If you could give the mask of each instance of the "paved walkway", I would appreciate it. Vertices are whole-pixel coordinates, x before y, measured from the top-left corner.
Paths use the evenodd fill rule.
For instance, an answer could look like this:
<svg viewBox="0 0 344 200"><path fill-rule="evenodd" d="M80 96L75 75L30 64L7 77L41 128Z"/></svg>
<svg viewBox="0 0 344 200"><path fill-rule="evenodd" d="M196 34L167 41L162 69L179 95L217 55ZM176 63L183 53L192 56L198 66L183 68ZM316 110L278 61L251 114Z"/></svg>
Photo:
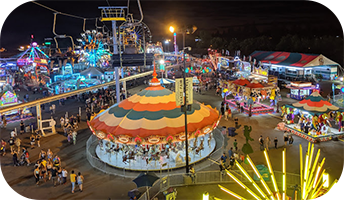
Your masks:
<svg viewBox="0 0 344 200"><path fill-rule="evenodd" d="M66 138L61 134L59 134L42 139L41 148L45 150L49 148L61 157L63 167L66 167L69 172L73 169L77 172L82 172L85 178L84 191L81 193L77 192L72 195L70 184L54 187L51 181L43 184L39 187L35 186L33 174L33 166L12 167L12 155L8 154L0 159L2 172L6 181L13 190L26 197L33 199L49 199L47 198L70 199L74 198L81 199L128 199L127 192L136 187L131 178L124 178L112 175L105 174L95 169L93 169L86 159L85 152L85 144L91 133L88 129L85 121L83 121L78 132L78 140L76 146L67 144ZM282 141L283 137L282 132L274 130L277 123L281 121L278 117L278 114L274 117L270 115L249 117L242 114L233 114L239 118L240 125L248 125L252 126L251 137L255 139L251 144L254 152L250 155L255 164L265 164L263 153L259 151L258 139L260 135L267 136L271 138L278 137L279 141L278 150L273 149L269 151L270 156L273 168L280 171L282 162L281 157L283 146ZM321 148L321 159L324 155L326 158L325 167L329 173L331 179L339 178L342 172L343 166L344 149L343 142L339 141L330 141L314 145L316 150ZM294 146L287 146L287 172L294 173L299 173L299 150L298 145L301 144L305 150L307 146L308 142L295 136ZM209 185L211 186L191 186L179 189L178 195L178 199L200 199L200 192L221 193L216 189L210 189L217 186ZM194 98L199 101L220 109L221 97L214 96L215 91L204 91L202 95L194 94ZM67 111L71 114L75 115L78 111L78 107L83 105L79 102L73 99L68 99L65 106L57 106L55 118L59 119ZM233 140L237 138L239 150L245 141L243 134L242 127L236 131L239 134L233 138L226 136L226 151L233 145ZM8 140L10 131L16 126L19 131L19 122L8 125L7 129L0 129L1 138ZM30 151L31 162L37 159L40 148L36 148ZM234 125L233 121L229 121L221 120L219 127L225 126L229 127ZM18 136L24 141L24 146L28 146L29 138L29 134L26 134ZM219 170L218 165L212 164L202 170ZM140 86L129 90L133 95L146 86ZM43 119L50 118L50 112L44 112ZM194 196L190 196L190 191L194 191ZM86 118L83 110L82 120ZM6 188L2 182L2 190ZM139 189L143 191L144 187Z"/></svg>

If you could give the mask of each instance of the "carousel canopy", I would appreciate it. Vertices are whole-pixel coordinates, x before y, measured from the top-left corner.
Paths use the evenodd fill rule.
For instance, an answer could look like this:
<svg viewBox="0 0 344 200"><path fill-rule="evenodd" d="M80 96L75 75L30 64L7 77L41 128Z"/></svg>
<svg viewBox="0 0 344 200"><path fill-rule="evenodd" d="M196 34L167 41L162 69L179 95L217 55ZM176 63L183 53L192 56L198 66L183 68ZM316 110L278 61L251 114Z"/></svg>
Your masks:
<svg viewBox="0 0 344 200"><path fill-rule="evenodd" d="M121 102L112 106L99 114L90 121L90 129L96 134L100 131L102 136L110 134L115 137L116 140L121 137L127 137L128 143L133 142L133 138L139 137L150 143L149 138L154 137L156 142L165 138L170 137L177 138L185 135L184 116L180 106L176 106L175 93L161 86L157 78L155 76L151 82L149 87ZM187 111L188 131L190 133L209 133L217 124L219 120L219 114L217 110L195 101L193 102L191 111Z"/></svg>
<svg viewBox="0 0 344 200"><path fill-rule="evenodd" d="M252 89L253 88L264 88L264 86L260 83L256 82L252 82L244 86L250 88Z"/></svg>
<svg viewBox="0 0 344 200"><path fill-rule="evenodd" d="M338 111L339 109L339 107L335 106L330 103L319 94L318 91L316 91L312 93L312 94L301 101L293 104L291 105L286 105L287 107L291 107L306 111L307 111L314 114L319 114L326 113L332 111Z"/></svg>
<svg viewBox="0 0 344 200"><path fill-rule="evenodd" d="M170 84L175 83L175 80L171 79L161 78L159 79L158 79L161 84Z"/></svg>
<svg viewBox="0 0 344 200"><path fill-rule="evenodd" d="M234 84L244 86L250 84L250 80L249 82L248 80L244 78L240 78L232 82Z"/></svg>

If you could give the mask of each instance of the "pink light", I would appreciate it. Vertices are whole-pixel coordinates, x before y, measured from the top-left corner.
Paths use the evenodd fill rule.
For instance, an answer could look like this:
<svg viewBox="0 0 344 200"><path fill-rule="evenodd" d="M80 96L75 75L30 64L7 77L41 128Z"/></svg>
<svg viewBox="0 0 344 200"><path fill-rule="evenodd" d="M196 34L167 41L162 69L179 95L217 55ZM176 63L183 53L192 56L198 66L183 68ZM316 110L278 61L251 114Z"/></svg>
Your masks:
<svg viewBox="0 0 344 200"><path fill-rule="evenodd" d="M32 44L33 47L36 47L37 45L36 41L35 43L34 41Z"/></svg>

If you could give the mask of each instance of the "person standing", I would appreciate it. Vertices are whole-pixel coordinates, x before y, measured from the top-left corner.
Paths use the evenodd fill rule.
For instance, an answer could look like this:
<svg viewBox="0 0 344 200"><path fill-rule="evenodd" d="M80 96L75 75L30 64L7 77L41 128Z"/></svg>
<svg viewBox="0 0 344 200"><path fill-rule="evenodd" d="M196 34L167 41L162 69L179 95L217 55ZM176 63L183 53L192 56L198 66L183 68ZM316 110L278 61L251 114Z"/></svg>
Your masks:
<svg viewBox="0 0 344 200"><path fill-rule="evenodd" d="M287 131L284 131L284 141L286 147L287 145L288 139L288 135Z"/></svg>
<svg viewBox="0 0 344 200"><path fill-rule="evenodd" d="M264 141L262 135L259 137L260 150L263 151L264 149Z"/></svg>
<svg viewBox="0 0 344 200"><path fill-rule="evenodd" d="M237 142L236 138L233 143L233 145L235 149L235 151L238 151Z"/></svg>
<svg viewBox="0 0 344 200"><path fill-rule="evenodd" d="M278 140L276 136L274 140L275 148L276 150L277 148Z"/></svg>
<svg viewBox="0 0 344 200"><path fill-rule="evenodd" d="M10 146L11 154L13 154L15 141L13 137L10 137L9 141L8 142Z"/></svg>
<svg viewBox="0 0 344 200"><path fill-rule="evenodd" d="M1 146L2 156L5 156L6 154L6 144L7 144L2 138L1 142Z"/></svg>
<svg viewBox="0 0 344 200"><path fill-rule="evenodd" d="M228 111L227 109L228 113L228 116L226 116L230 119L232 119L232 112L229 106L228 107Z"/></svg>
<svg viewBox="0 0 344 200"><path fill-rule="evenodd" d="M72 193L74 193L75 187L76 177L76 173L75 175L74 170L72 170L70 175L70 179L72 186Z"/></svg>
<svg viewBox="0 0 344 200"><path fill-rule="evenodd" d="M10 134L10 137L14 138L17 137L17 134L15 130L12 130Z"/></svg>
<svg viewBox="0 0 344 200"><path fill-rule="evenodd" d="M271 142L269 137L267 136L264 142L265 142L264 144L265 146L265 148L268 152L269 150L270 142Z"/></svg>
<svg viewBox="0 0 344 200"><path fill-rule="evenodd" d="M83 186L84 178L82 174L81 176L81 172L78 172L77 180L77 184L78 182L80 192L84 191L83 190Z"/></svg>
<svg viewBox="0 0 344 200"><path fill-rule="evenodd" d="M222 162L223 160L223 165L226 166L226 161L227 157L224 152L222 156L221 157Z"/></svg>
<svg viewBox="0 0 344 200"><path fill-rule="evenodd" d="M228 120L228 109L230 108L226 107L224 115L224 118L227 122Z"/></svg>
<svg viewBox="0 0 344 200"><path fill-rule="evenodd" d="M17 150L18 154L20 154L20 150L21 140L18 138L16 138L15 141L15 145L17 146Z"/></svg>
<svg viewBox="0 0 344 200"><path fill-rule="evenodd" d="M221 115L224 116L225 112L224 105L221 105L220 112L221 110Z"/></svg>
<svg viewBox="0 0 344 200"><path fill-rule="evenodd" d="M289 145L292 145L294 141L293 136L292 138L292 134L291 133L288 137L289 143Z"/></svg>
<svg viewBox="0 0 344 200"><path fill-rule="evenodd" d="M231 156L229 162L230 160L230 166L232 170L234 167L235 160L233 155Z"/></svg>
<svg viewBox="0 0 344 200"><path fill-rule="evenodd" d="M55 110L56 108L55 104L53 104L51 105L52 109L54 115L55 114Z"/></svg>
<svg viewBox="0 0 344 200"><path fill-rule="evenodd" d="M60 118L60 123L62 129L64 126L64 121L65 121L63 117Z"/></svg>
<svg viewBox="0 0 344 200"><path fill-rule="evenodd" d="M25 131L25 126L23 120L21 120L20 125L20 134L23 134Z"/></svg>
<svg viewBox="0 0 344 200"><path fill-rule="evenodd" d="M233 154L233 148L232 146L228 152L229 153L229 157L231 157Z"/></svg>
<svg viewBox="0 0 344 200"><path fill-rule="evenodd" d="M25 147L23 147L23 153L25 156L25 160L27 164L28 167L30 164L31 164L29 158L29 153Z"/></svg>

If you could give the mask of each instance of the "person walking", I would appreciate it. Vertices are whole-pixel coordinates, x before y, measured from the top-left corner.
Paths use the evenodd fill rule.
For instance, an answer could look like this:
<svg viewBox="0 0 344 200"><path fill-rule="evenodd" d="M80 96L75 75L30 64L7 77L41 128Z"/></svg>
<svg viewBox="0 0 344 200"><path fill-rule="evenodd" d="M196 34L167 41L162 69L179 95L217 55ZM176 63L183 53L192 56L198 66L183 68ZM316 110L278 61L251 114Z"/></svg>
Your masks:
<svg viewBox="0 0 344 200"><path fill-rule="evenodd" d="M221 105L220 112L221 110L221 115L224 116L225 112L224 105Z"/></svg>
<svg viewBox="0 0 344 200"><path fill-rule="evenodd" d="M22 149L25 159L25 160L27 164L28 167L31 163L29 159L29 153L25 147L22 148Z"/></svg>
<svg viewBox="0 0 344 200"><path fill-rule="evenodd" d="M269 151L269 147L271 142L269 137L267 136L264 142L265 149L268 151Z"/></svg>
<svg viewBox="0 0 344 200"><path fill-rule="evenodd" d="M36 136L37 146L40 147L40 143L41 135L38 133Z"/></svg>
<svg viewBox="0 0 344 200"><path fill-rule="evenodd" d="M74 170L72 170L70 175L70 179L72 186L72 193L74 193L75 187L76 177L76 173L75 175Z"/></svg>
<svg viewBox="0 0 344 200"><path fill-rule="evenodd" d="M56 184L58 172L56 168L57 167L53 167L51 171L51 177L53 182L53 186L56 187Z"/></svg>
<svg viewBox="0 0 344 200"><path fill-rule="evenodd" d="M274 140L275 148L276 150L277 148L278 140L276 136Z"/></svg>
<svg viewBox="0 0 344 200"><path fill-rule="evenodd" d="M64 167L62 170L62 184L66 184L67 180L68 172Z"/></svg>
<svg viewBox="0 0 344 200"><path fill-rule="evenodd" d="M80 192L84 191L83 190L83 186L84 178L82 174L81 176L81 172L78 172L77 180L77 184L78 182Z"/></svg>
<svg viewBox="0 0 344 200"><path fill-rule="evenodd" d="M292 134L291 133L288 137L289 145L292 145L294 141Z"/></svg>
<svg viewBox="0 0 344 200"><path fill-rule="evenodd" d="M233 148L232 146L228 152L229 153L229 157L231 157L233 154Z"/></svg>
<svg viewBox="0 0 344 200"><path fill-rule="evenodd" d="M226 116L230 119L232 119L232 112L229 106L228 107L228 111L227 109L228 113L228 116Z"/></svg>
<svg viewBox="0 0 344 200"><path fill-rule="evenodd" d="M18 166L18 155L16 151L13 151L13 162L14 166Z"/></svg>
<svg viewBox="0 0 344 200"><path fill-rule="evenodd" d="M64 121L65 121L63 117L60 118L60 123L62 129L64 126Z"/></svg>
<svg viewBox="0 0 344 200"><path fill-rule="evenodd" d="M226 161L227 157L224 152L223 154L220 159L221 159L222 162L223 160L223 165L226 166Z"/></svg>
<svg viewBox="0 0 344 200"><path fill-rule="evenodd" d="M72 133L73 144L75 145L76 143L77 132L75 129Z"/></svg>
<svg viewBox="0 0 344 200"><path fill-rule="evenodd" d="M238 145L236 138L233 143L233 145L235 149L235 151L238 151L237 143Z"/></svg>
<svg viewBox="0 0 344 200"><path fill-rule="evenodd" d="M235 160L233 155L231 156L229 162L230 160L230 168L233 169L234 167Z"/></svg>
<svg viewBox="0 0 344 200"><path fill-rule="evenodd" d="M30 139L31 149L33 149L35 144L35 141L36 137L32 134L31 133Z"/></svg>
<svg viewBox="0 0 344 200"><path fill-rule="evenodd" d="M264 149L264 141L262 135L259 137L260 150L263 151Z"/></svg>
<svg viewBox="0 0 344 200"><path fill-rule="evenodd" d="M286 147L287 145L288 139L288 135L287 131L284 131L284 141Z"/></svg>
<svg viewBox="0 0 344 200"><path fill-rule="evenodd" d="M224 115L224 118L227 122L228 120L228 109L230 108L226 107Z"/></svg>
<svg viewBox="0 0 344 200"><path fill-rule="evenodd" d="M34 175L37 187L39 184L39 182L40 178L39 180L40 174L40 170L38 166L37 166L34 171Z"/></svg>

